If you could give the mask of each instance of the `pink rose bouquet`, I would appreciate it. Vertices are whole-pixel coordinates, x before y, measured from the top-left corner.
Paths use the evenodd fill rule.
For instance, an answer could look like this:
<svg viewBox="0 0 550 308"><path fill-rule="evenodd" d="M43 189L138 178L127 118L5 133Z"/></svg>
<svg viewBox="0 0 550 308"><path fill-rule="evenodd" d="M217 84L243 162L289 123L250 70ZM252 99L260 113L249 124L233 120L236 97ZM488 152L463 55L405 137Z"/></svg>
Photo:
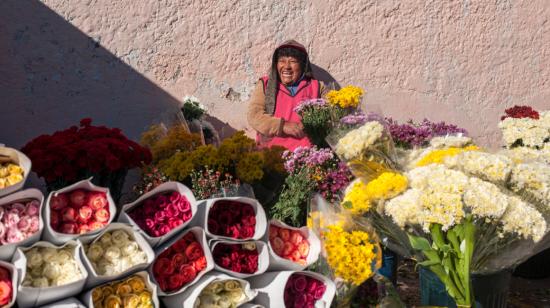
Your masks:
<svg viewBox="0 0 550 308"><path fill-rule="evenodd" d="M28 238L39 231L39 226L40 220L39 216L40 210L40 202L37 200L29 200L27 201L20 201L0 206L0 244L3 245L11 244L20 242Z"/></svg>
<svg viewBox="0 0 550 308"><path fill-rule="evenodd" d="M269 226L269 241L274 252L279 256L283 258L302 265L307 265L307 259L310 249L310 245L307 239L299 231L278 227L272 224Z"/></svg>
<svg viewBox="0 0 550 308"><path fill-rule="evenodd" d="M77 189L72 191L52 196L49 203L50 209L50 227L57 232L67 234L82 234L94 231L103 227L108 223L110 216L109 203L105 192L91 191L81 189Z"/></svg>
<svg viewBox="0 0 550 308"><path fill-rule="evenodd" d="M322 298L327 288L325 284L319 280L303 274L295 273L290 276L285 287L284 294L284 303L286 308L313 308L316 301Z"/></svg>

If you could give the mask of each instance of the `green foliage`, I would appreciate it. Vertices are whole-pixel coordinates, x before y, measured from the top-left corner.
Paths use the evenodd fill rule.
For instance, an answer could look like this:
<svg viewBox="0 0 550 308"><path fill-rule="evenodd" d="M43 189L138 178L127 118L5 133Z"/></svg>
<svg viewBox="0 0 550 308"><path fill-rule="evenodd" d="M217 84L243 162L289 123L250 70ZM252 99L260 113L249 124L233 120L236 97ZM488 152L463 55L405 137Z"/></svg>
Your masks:
<svg viewBox="0 0 550 308"><path fill-rule="evenodd" d="M276 219L280 220L292 226L299 227L305 225L306 221L305 210L301 207L307 205L315 186L309 178L309 173L305 170L303 170L298 173L287 177L285 181L285 185L280 195L278 202L271 208L271 216Z"/></svg>

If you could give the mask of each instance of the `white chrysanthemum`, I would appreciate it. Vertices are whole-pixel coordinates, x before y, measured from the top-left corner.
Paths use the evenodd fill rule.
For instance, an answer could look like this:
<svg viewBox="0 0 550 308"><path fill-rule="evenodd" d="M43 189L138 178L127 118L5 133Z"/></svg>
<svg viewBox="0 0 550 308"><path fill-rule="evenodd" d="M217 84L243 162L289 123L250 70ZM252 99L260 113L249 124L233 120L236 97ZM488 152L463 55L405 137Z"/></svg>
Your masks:
<svg viewBox="0 0 550 308"><path fill-rule="evenodd" d="M383 136L384 127L379 122L371 121L360 127L349 132L337 142L335 151L342 159L349 160L358 157L364 150L371 146Z"/></svg>
<svg viewBox="0 0 550 308"><path fill-rule="evenodd" d="M546 144L540 151L536 149L527 147L517 147L510 149L504 150L499 153L506 156L512 160L516 164L529 162L533 162L537 161L546 163L550 165L550 144Z"/></svg>
<svg viewBox="0 0 550 308"><path fill-rule="evenodd" d="M543 121L529 118L507 118L499 123L499 127L502 133L504 142L507 147L511 146L519 140L521 140L524 146L533 147L542 147L546 138L550 137L550 133L547 124L547 120Z"/></svg>
<svg viewBox="0 0 550 308"><path fill-rule="evenodd" d="M388 201L385 205L385 214L390 216L396 224L402 227L409 225L420 224L421 208L419 200L420 199L421 191L416 189L409 189L401 195L394 198Z"/></svg>
<svg viewBox="0 0 550 308"><path fill-rule="evenodd" d="M524 202L517 197L511 196L509 199L509 204L504 214L501 219L503 231L511 233L516 233L525 238L532 238L534 242L538 242L544 235L547 227L546 222L540 212L539 212L529 204Z"/></svg>
<svg viewBox="0 0 550 308"><path fill-rule="evenodd" d="M544 210L550 209L550 165L543 163L534 162L534 163L519 164L514 167L510 180L510 186L514 192L523 194L535 203L541 204L545 206Z"/></svg>
<svg viewBox="0 0 550 308"><path fill-rule="evenodd" d="M476 176L491 182L504 183L509 176L513 165L512 160L503 155L494 154L477 151L466 151L453 156L446 157L444 160L445 165L450 168L455 168L464 172L470 175Z"/></svg>
<svg viewBox="0 0 550 308"><path fill-rule="evenodd" d="M463 196L464 203L471 211L471 213L478 217L481 217L497 219L503 215L508 205L508 197L494 184L473 177L469 179L469 184Z"/></svg>
<svg viewBox="0 0 550 308"><path fill-rule="evenodd" d="M447 148L452 147L456 147L460 148L465 147L472 144L472 139L468 137L460 135L448 135L450 136L445 136L435 137L430 140L430 146L435 149Z"/></svg>
<svg viewBox="0 0 550 308"><path fill-rule="evenodd" d="M421 217L424 231L429 232L429 226L433 223L441 224L443 230L447 230L453 226L461 222L465 215L463 207L462 198L461 194L427 190L422 192L419 200L422 208L422 213Z"/></svg>
<svg viewBox="0 0 550 308"><path fill-rule="evenodd" d="M406 174L408 178L411 187L421 190L433 189L439 192L456 193L463 193L468 185L468 177L463 173L459 171L449 169L442 165L438 164L431 164L426 166L414 168Z"/></svg>

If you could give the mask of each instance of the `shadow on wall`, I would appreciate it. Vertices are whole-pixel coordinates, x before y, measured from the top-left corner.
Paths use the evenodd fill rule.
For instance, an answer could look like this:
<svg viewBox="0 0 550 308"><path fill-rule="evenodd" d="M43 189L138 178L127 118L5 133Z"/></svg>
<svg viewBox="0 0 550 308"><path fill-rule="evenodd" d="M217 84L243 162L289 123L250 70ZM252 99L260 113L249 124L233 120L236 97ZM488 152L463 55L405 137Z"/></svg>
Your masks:
<svg viewBox="0 0 550 308"><path fill-rule="evenodd" d="M315 64L311 63L313 73L316 79L321 81L327 85L327 86L331 87L336 90L339 90L341 87L339 83L336 80L329 72Z"/></svg>
<svg viewBox="0 0 550 308"><path fill-rule="evenodd" d="M0 131L0 143L19 148L31 139L41 134L49 133L77 124L81 118L91 117L96 124L118 127L131 139L138 140L141 133L152 124L159 122L171 122L178 111L179 101L149 80L56 13L37 0L2 0L0 4L0 120L2 124Z"/></svg>

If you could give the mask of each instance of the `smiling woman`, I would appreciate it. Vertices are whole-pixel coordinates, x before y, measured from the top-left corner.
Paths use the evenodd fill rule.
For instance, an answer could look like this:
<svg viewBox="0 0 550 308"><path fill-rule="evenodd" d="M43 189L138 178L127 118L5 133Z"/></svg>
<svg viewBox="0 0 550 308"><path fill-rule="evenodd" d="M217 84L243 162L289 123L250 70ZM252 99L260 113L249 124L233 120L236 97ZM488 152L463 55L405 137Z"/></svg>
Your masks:
<svg viewBox="0 0 550 308"><path fill-rule="evenodd" d="M325 94L325 87L322 82L314 79L311 69L308 54L304 46L293 40L290 40L277 47L273 55L270 74L261 78L257 84L249 102L248 113L248 122L257 132L257 141L260 146L265 147L276 145L292 150L299 146L311 146L310 142L304 133L300 118L294 109L302 100L319 98Z"/></svg>

